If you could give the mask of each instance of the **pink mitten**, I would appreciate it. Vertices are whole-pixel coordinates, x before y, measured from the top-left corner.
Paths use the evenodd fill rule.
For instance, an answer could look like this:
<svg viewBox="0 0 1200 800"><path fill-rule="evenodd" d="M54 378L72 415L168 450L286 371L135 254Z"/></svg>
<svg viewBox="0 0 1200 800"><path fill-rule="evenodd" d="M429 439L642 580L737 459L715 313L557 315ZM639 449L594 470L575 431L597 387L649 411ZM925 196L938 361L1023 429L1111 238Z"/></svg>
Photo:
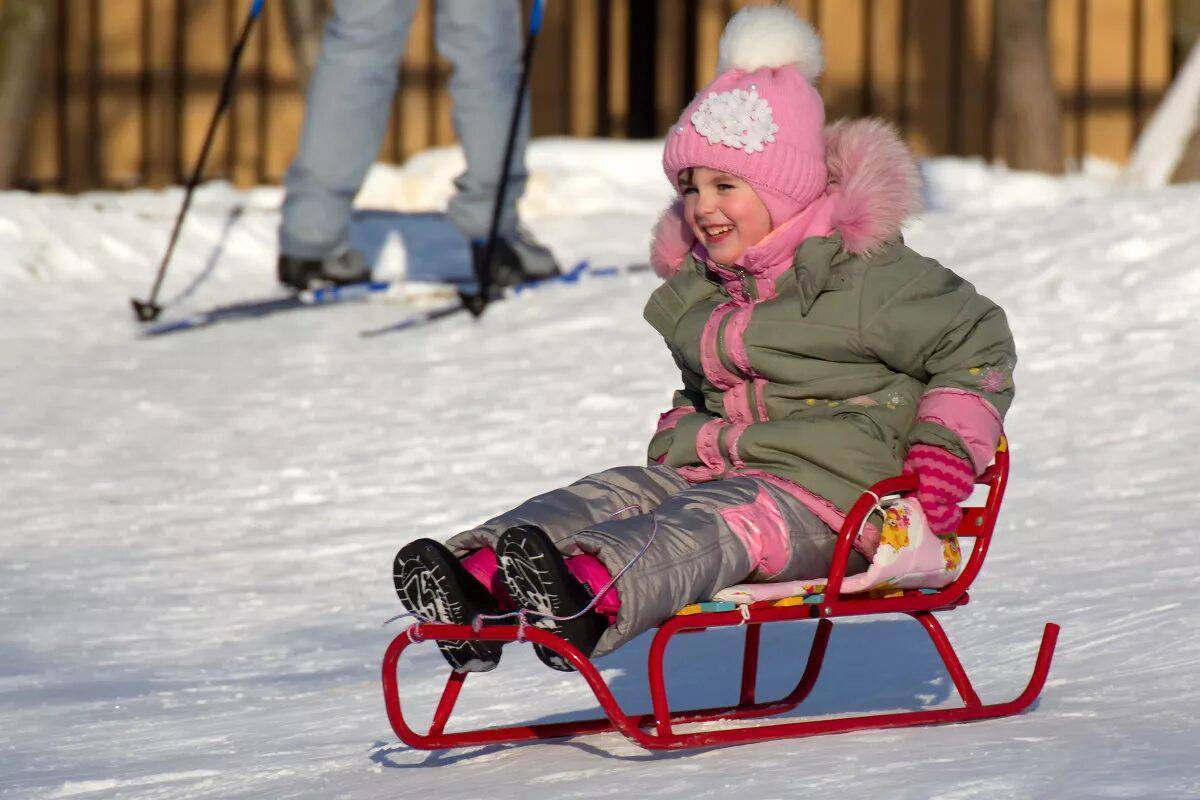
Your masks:
<svg viewBox="0 0 1200 800"><path fill-rule="evenodd" d="M904 473L917 475L918 482L917 498L934 533L944 535L955 531L962 517L962 510L956 505L971 495L974 485L974 471L970 463L939 447L918 443L910 449L906 457L903 468Z"/></svg>

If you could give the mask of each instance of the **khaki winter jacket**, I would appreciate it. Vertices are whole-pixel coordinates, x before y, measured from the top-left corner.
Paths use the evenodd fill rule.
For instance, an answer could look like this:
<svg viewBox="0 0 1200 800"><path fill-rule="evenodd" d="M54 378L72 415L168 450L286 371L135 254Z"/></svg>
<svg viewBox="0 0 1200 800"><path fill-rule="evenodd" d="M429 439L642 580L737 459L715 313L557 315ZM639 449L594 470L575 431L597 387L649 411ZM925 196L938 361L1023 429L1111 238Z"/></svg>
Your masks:
<svg viewBox="0 0 1200 800"><path fill-rule="evenodd" d="M1003 311L955 273L904 246L898 235L900 221L917 206L915 166L890 128L870 120L834 125L827 133L831 182L828 213L833 233L790 242L781 230L730 267L711 263L700 246L687 253L677 271L649 299L643 316L664 338L681 371L683 384L648 447L649 462L670 465L695 482L735 475L765 473L791 481L826 522L836 527L862 491L879 480L899 473L908 447L919 442L938 446L972 462L978 473L988 465L1013 395L1014 344ZM655 267L664 266L664 231L680 230L679 219L664 218L657 232Z"/></svg>

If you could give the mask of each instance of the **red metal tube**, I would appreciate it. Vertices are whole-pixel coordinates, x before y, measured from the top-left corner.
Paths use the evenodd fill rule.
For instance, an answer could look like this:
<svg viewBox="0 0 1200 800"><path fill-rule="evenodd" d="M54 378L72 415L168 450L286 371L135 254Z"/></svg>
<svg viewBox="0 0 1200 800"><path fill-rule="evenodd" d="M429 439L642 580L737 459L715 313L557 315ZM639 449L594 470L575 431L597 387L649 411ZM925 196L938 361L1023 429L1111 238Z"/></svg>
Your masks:
<svg viewBox="0 0 1200 800"><path fill-rule="evenodd" d="M431 724L429 735L437 735L443 733L468 673L452 670L436 709Z"/></svg>
<svg viewBox="0 0 1200 800"><path fill-rule="evenodd" d="M761 624L751 624L746 626L742 668L741 683L739 694L739 705L746 705L755 703L755 695Z"/></svg>
<svg viewBox="0 0 1200 800"><path fill-rule="evenodd" d="M936 649L943 661L965 706L970 707L980 706L981 702L940 624L930 612L917 612L910 615L922 625L930 637Z"/></svg>

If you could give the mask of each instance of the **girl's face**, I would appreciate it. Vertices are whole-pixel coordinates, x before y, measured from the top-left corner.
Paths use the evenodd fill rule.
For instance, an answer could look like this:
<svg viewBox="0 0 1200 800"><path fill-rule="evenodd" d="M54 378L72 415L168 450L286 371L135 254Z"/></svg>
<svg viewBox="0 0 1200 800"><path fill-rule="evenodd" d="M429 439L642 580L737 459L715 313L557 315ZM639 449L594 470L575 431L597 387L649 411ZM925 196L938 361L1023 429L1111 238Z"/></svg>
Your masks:
<svg viewBox="0 0 1200 800"><path fill-rule="evenodd" d="M771 230L770 214L762 201L746 181L734 175L704 167L696 167L680 171L680 189L684 198L684 217L699 241L704 245L712 259L721 265L733 265L747 249L762 240Z"/></svg>

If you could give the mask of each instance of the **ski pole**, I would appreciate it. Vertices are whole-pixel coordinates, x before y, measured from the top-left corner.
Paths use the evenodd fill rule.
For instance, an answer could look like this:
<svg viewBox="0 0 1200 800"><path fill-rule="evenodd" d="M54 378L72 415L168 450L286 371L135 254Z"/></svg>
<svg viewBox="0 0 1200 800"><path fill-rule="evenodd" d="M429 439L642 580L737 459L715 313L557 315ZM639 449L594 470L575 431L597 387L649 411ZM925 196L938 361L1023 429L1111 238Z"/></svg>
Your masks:
<svg viewBox="0 0 1200 800"><path fill-rule="evenodd" d="M465 308L477 319L488 305L493 275L492 266L504 200L511 169L511 162L528 83L533 52L542 21L544 0L535 0L531 10L528 35L522 52L522 67L512 113L499 182L496 193L488 237L485 245L483 259L474 265L478 287L478 294L473 295L460 290L460 297Z"/></svg>
<svg viewBox="0 0 1200 800"><path fill-rule="evenodd" d="M131 297L131 304L139 321L146 322L155 320L163 310L156 300L184 220L190 207L194 191L202 176L205 165L214 140L217 127L232 98L235 81L241 56L252 29L264 6L266 0L254 0L232 50L227 69L223 80L217 105L207 130L197 162L186 187L184 201L174 224L167 248L159 267L149 298L145 302Z"/></svg>

